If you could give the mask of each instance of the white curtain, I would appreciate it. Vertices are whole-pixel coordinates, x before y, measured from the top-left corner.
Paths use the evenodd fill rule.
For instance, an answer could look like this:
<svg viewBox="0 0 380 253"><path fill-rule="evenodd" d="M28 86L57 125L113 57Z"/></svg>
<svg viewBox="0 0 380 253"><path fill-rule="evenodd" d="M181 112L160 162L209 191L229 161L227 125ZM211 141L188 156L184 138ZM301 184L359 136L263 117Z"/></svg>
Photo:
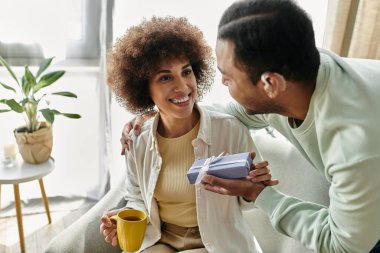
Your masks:
<svg viewBox="0 0 380 253"><path fill-rule="evenodd" d="M99 101L99 134L100 138L99 147L99 185L90 191L89 192L89 197L96 199L100 199L110 188L110 168L112 165L112 156L111 113L110 108L111 98L111 94L107 84L107 77L106 58L107 52L112 43L112 25L114 1L112 0L102 0L101 3L100 37L100 54L99 77L98 83Z"/></svg>

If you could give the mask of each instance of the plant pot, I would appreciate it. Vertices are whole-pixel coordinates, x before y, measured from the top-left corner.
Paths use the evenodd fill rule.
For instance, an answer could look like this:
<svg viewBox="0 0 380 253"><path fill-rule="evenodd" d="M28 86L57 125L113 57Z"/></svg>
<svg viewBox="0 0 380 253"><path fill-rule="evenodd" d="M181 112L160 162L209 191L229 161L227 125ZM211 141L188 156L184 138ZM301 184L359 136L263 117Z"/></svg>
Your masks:
<svg viewBox="0 0 380 253"><path fill-rule="evenodd" d="M40 129L34 132L30 133L26 132L26 127L21 127L14 130L14 134L18 145L19 151L22 157L25 162L33 164L37 164L42 163L48 160L51 154L53 142L52 129L51 125L47 122L41 122Z"/></svg>

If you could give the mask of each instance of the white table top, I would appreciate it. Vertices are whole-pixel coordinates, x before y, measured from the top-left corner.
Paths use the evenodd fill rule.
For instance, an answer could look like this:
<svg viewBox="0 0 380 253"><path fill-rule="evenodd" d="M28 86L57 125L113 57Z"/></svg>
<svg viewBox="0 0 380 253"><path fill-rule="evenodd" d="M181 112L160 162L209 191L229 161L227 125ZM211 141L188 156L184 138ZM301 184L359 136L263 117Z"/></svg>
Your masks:
<svg viewBox="0 0 380 253"><path fill-rule="evenodd" d="M21 158L17 158L14 166L10 167L5 167L1 161L0 164L0 184L16 184L30 181L42 178L50 173L54 170L54 160L51 158L47 161L41 164L29 164L24 162Z"/></svg>

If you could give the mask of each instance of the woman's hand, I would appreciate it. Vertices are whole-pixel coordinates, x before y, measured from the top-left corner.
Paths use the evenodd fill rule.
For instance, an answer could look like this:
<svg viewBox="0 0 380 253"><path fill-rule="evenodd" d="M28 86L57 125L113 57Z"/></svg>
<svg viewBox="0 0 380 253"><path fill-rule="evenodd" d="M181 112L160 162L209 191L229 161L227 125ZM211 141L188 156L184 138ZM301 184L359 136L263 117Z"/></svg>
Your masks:
<svg viewBox="0 0 380 253"><path fill-rule="evenodd" d="M105 237L105 241L112 244L112 246L117 246L118 244L117 232L116 227L116 223L113 221L111 221L110 217L117 214L120 210L114 210L106 213L101 217L100 234L101 234Z"/></svg>

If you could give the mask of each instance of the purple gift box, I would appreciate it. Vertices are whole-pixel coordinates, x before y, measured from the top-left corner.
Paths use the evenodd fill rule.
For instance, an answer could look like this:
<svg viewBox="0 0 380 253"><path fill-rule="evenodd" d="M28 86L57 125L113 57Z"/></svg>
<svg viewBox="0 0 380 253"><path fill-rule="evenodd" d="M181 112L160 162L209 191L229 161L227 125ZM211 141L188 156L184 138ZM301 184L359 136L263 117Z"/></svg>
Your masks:
<svg viewBox="0 0 380 253"><path fill-rule="evenodd" d="M222 156L214 160L209 166L207 173L208 174L216 176L222 178L230 179L246 177L250 171L250 167L252 163L252 160L249 152L244 152L246 153L241 153L224 156ZM200 170L207 159L202 159L204 160L199 160L195 161L187 173L188 181L189 179L190 184L194 184L196 180Z"/></svg>

